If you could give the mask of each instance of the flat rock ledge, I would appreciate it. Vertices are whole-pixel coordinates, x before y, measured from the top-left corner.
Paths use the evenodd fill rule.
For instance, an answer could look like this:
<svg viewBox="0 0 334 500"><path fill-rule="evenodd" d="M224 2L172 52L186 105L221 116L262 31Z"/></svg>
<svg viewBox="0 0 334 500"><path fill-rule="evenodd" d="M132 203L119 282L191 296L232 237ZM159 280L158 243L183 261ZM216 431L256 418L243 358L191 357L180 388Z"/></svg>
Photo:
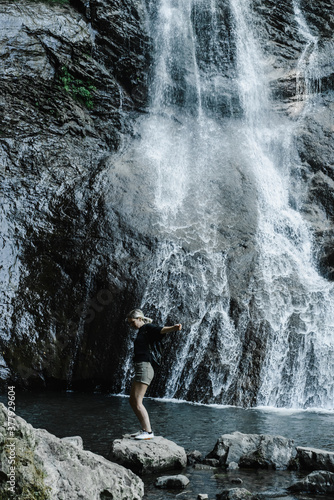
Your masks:
<svg viewBox="0 0 334 500"><path fill-rule="evenodd" d="M183 469L187 464L187 456L184 448L180 447L175 443L157 435L153 440L141 441L125 437L125 438L114 441L108 458L113 461L126 467L137 473L143 474L163 471L175 469Z"/></svg>
<svg viewBox="0 0 334 500"><path fill-rule="evenodd" d="M303 470L312 470L310 471L318 470L334 472L334 452L319 449L302 447L296 447L297 453L296 459L299 468Z"/></svg>
<svg viewBox="0 0 334 500"><path fill-rule="evenodd" d="M231 434L225 434L220 437L211 453L209 453L208 458L213 458L219 460L220 465L228 468L231 463L231 468L237 463L239 467L250 468L259 468L279 470L288 469L295 458L296 452L293 440L280 436L249 434L243 434L239 432L235 432Z"/></svg>
<svg viewBox="0 0 334 500"><path fill-rule="evenodd" d="M0 498L14 498L18 500L29 498L52 498L52 500L76 500L80 499L101 500L113 498L119 500L140 500L144 494L144 485L141 479L132 472L118 464L112 463L101 456L82 449L82 441L80 437L76 437L60 439L43 429L35 429L23 419L17 416L11 417L10 422L15 429L12 436L8 429L8 411L4 405L0 403Z"/></svg>

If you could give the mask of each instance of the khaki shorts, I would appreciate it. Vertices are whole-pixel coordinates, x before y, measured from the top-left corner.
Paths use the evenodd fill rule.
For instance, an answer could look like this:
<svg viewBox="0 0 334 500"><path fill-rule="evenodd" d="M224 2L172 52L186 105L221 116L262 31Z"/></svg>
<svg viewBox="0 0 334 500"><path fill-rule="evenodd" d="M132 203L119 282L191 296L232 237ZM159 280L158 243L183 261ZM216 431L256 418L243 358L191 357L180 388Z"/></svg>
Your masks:
<svg viewBox="0 0 334 500"><path fill-rule="evenodd" d="M135 381L140 382L149 386L154 376L154 371L152 366L150 362L136 362L138 363L134 363L135 369L135 375L134 379Z"/></svg>

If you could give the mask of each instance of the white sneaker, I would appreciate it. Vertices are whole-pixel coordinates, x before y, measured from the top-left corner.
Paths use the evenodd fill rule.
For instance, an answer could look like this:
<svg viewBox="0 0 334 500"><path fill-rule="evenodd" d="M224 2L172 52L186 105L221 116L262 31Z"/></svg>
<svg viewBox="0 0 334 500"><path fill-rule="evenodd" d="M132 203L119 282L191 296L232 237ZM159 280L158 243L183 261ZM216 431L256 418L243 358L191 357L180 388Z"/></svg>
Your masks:
<svg viewBox="0 0 334 500"><path fill-rule="evenodd" d="M153 438L154 438L154 433L152 432L143 431L142 433L135 436L135 439L138 440L149 440Z"/></svg>
<svg viewBox="0 0 334 500"><path fill-rule="evenodd" d="M145 431L141 430L137 432L129 435L132 439L133 438L143 433Z"/></svg>

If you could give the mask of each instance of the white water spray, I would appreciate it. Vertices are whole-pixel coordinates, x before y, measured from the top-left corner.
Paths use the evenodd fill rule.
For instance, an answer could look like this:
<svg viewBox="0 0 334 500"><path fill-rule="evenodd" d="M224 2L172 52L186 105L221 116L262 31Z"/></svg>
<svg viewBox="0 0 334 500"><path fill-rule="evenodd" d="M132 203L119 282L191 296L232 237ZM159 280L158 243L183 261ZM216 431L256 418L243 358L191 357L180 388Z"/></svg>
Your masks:
<svg viewBox="0 0 334 500"><path fill-rule="evenodd" d="M331 376L334 366L334 342L333 287L318 275L312 260L313 242L306 223L300 213L290 205L291 194L298 201L298 195L291 192L290 173L291 165L299 161L294 144L295 123L274 113L269 87L268 71L253 24L249 0L230 0L236 47L236 67L238 92L243 112L243 119L223 119L218 110L209 109L207 97L214 88L215 98L219 97L219 81L223 58L219 44L217 6L215 0L162 0L150 3L152 37L155 43L150 113L138 125L141 139L134 144L134 157L145 165L146 173L152 181L160 245L156 263L143 296L141 307L153 313L163 324L171 318L185 323L186 333L175 337L170 345L166 387L162 392L165 397L191 398L197 401L227 403L231 400L242 402L244 395L238 385L247 322L251 319L253 326L267 325L262 338L266 351L259 378L256 404L293 407L313 406L332 407L334 386ZM220 232L236 228L247 210L247 218L252 209L257 219L256 245L258 257L250 289L244 291L244 308L247 312L236 325L230 315L231 293L228 278L228 248L221 248ZM316 41L306 36L306 47L298 64L299 82L304 80L307 89L315 59L310 51L316 47ZM237 195L237 175L256 185L254 206L242 206L243 193ZM203 15L207 39L206 65L199 61L199 45L194 20ZM308 32L297 8L296 21L303 33ZM124 379L129 377L131 349L125 361ZM180 312L193 318L191 324L179 316ZM240 395L230 394L240 390Z"/></svg>
<svg viewBox="0 0 334 500"><path fill-rule="evenodd" d="M270 338L265 339L267 352L261 375L261 385L258 396L258 404L284 406L331 405L333 401L333 385L330 374L333 368L334 330L334 315L331 305L334 294L333 286L317 274L312 258L312 239L307 226L300 213L289 205L289 172L291 161L296 159L294 148L294 126L286 120L282 121L271 111L270 98L263 59L252 25L252 19L248 0L231 0L236 25L240 91L245 112L245 134L255 175L257 179L259 216L258 234L259 264L254 278L256 307L262 318L270 324ZM296 9L298 23L306 37L306 46L298 65L299 74L303 71L306 89L310 89L306 52L310 50L310 46L316 47L316 41L308 32L300 11ZM311 53L309 59L314 60Z"/></svg>

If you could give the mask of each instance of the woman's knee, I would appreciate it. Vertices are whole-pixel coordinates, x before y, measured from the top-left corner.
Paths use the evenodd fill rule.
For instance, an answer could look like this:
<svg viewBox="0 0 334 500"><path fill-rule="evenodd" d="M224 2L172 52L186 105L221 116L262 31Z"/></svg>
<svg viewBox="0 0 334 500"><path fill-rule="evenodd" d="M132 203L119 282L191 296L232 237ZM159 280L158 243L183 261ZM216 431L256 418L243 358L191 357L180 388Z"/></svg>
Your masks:
<svg viewBox="0 0 334 500"><path fill-rule="evenodd" d="M134 409L139 409L143 406L141 400L141 398L138 398L134 396L130 396L129 402L133 410Z"/></svg>
<svg viewBox="0 0 334 500"><path fill-rule="evenodd" d="M145 408L143 404L137 403L133 403L135 404L131 405L133 411L137 414L142 414L145 410Z"/></svg>

